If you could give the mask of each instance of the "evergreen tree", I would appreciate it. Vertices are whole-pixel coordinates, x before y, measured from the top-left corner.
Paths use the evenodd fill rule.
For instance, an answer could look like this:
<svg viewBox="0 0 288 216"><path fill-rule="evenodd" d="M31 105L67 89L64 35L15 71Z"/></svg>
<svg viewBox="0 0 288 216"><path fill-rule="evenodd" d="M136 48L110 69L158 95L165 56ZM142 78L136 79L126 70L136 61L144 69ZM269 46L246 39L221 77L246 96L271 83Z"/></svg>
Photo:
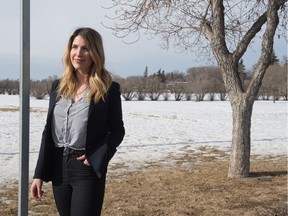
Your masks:
<svg viewBox="0 0 288 216"><path fill-rule="evenodd" d="M246 78L246 70L243 59L240 59L239 63L238 64L238 69L239 75L242 81Z"/></svg>
<svg viewBox="0 0 288 216"><path fill-rule="evenodd" d="M146 78L148 77L148 67L146 65L143 75L143 77Z"/></svg>
<svg viewBox="0 0 288 216"><path fill-rule="evenodd" d="M270 65L279 64L279 60L275 53L275 52L274 48L271 54L271 56Z"/></svg>

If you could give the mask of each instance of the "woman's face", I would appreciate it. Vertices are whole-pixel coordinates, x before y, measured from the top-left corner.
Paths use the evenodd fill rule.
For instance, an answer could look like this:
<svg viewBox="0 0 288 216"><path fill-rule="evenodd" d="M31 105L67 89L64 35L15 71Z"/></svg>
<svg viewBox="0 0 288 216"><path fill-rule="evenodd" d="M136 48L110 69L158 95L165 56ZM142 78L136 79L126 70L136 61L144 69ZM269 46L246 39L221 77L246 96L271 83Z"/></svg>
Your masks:
<svg viewBox="0 0 288 216"><path fill-rule="evenodd" d="M78 37L77 35L72 43L72 45L70 53L70 59L72 64L75 69L83 73L88 73L91 65L92 63L92 59L88 49L87 45L85 41L82 37L78 35Z"/></svg>

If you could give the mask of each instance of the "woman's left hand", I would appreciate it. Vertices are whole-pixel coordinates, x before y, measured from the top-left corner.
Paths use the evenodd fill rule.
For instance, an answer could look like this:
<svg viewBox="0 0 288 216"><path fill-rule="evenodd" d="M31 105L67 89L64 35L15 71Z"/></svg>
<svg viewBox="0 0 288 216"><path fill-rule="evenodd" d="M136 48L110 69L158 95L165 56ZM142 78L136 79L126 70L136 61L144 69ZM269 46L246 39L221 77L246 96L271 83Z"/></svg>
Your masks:
<svg viewBox="0 0 288 216"><path fill-rule="evenodd" d="M75 159L82 161L83 161L83 162L86 166L90 166L90 165L87 159L86 160L86 155L83 155L78 157Z"/></svg>

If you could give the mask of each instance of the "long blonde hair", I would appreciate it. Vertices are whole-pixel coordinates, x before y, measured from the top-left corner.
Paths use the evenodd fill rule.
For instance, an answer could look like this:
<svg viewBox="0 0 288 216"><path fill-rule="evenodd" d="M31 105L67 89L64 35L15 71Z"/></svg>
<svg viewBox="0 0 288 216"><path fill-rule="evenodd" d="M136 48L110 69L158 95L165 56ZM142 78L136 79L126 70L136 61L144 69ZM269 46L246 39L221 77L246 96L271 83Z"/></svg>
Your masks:
<svg viewBox="0 0 288 216"><path fill-rule="evenodd" d="M105 96L112 82L112 77L105 67L105 55L103 45L102 37L98 32L93 29L89 28L77 28L74 32L70 37L67 46L63 59L63 62L65 67L63 75L61 79L60 84L58 90L58 95L62 97L66 98L72 95L76 88L77 82L76 72L71 62L70 57L70 53L72 46L72 44L76 36L81 36L85 41L91 57L93 61L90 71L88 75L90 91L85 98L92 99L93 97L95 104L101 100L105 100Z"/></svg>

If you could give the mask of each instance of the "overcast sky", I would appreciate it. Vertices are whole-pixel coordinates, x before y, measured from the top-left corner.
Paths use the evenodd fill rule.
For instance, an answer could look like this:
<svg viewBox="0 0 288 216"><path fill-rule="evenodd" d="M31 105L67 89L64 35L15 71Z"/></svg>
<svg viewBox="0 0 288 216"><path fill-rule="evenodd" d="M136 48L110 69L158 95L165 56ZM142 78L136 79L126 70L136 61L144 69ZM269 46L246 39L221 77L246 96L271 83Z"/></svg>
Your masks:
<svg viewBox="0 0 288 216"><path fill-rule="evenodd" d="M161 69L167 72L175 70L184 72L191 67L208 65L210 63L206 61L201 62L197 61L197 55L192 53L180 53L175 49L164 50L159 47L160 42L159 39L148 40L144 34L138 43L128 45L124 43L119 39L112 35L112 31L102 26L101 22L111 24L111 20L105 18L105 14L114 13L101 7L110 3L106 0L87 0L83 1L69 0L30 0L30 17L31 21L30 28L31 32L30 36L31 54L31 79L42 79L54 75L61 76L62 72L62 57L69 37L74 30L78 27L87 26L95 29L100 32L103 38L106 55L106 66L112 73L122 77L126 77L132 75L142 75L147 65L148 73L151 74ZM0 39L0 79L13 78L11 79L19 78L20 74L19 70L20 36L20 0L10 0L4 1L0 8L0 26L1 30ZM248 69L256 63L259 47L256 46L244 56L244 63ZM283 40L275 39L275 50L276 54L280 60L287 55L287 43Z"/></svg>

